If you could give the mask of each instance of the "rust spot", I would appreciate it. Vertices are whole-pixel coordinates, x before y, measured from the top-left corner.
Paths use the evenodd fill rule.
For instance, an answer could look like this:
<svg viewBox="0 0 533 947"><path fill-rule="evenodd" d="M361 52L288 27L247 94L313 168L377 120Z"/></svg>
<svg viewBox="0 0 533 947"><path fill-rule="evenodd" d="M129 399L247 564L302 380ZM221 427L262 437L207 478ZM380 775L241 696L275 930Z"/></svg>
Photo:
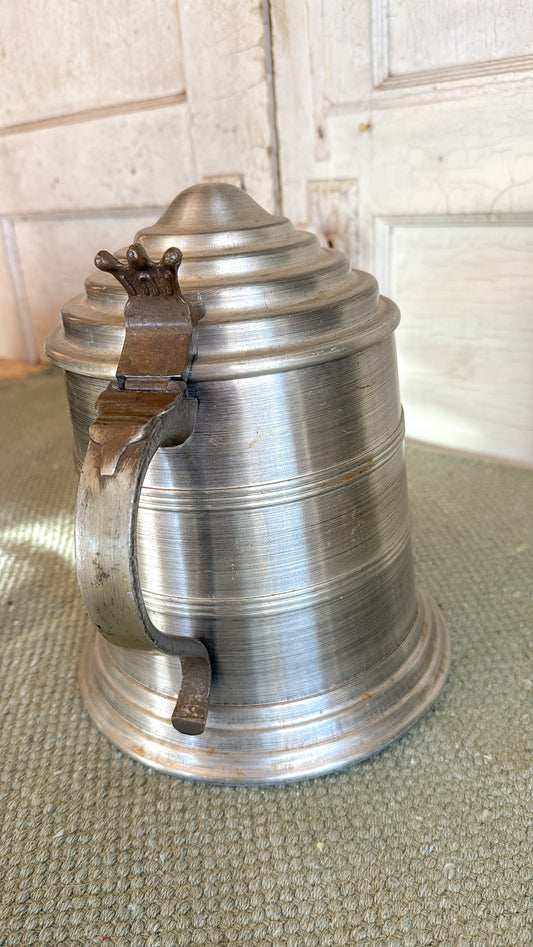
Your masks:
<svg viewBox="0 0 533 947"><path fill-rule="evenodd" d="M248 450L255 446L258 441L262 439L264 432L258 432L258 434L251 441L247 446Z"/></svg>
<svg viewBox="0 0 533 947"><path fill-rule="evenodd" d="M421 635L421 640L423 641L426 639L428 631L428 621L424 622L424 623Z"/></svg>
<svg viewBox="0 0 533 947"><path fill-rule="evenodd" d="M373 462L373 458L369 458L361 468L354 472L332 482L328 481L324 481L320 484L322 488L326 488L329 486L333 486L342 485L365 473L369 469Z"/></svg>
<svg viewBox="0 0 533 947"><path fill-rule="evenodd" d="M372 126L371 122L369 121L367 122L363 122L359 124L359 132L362 133L371 130Z"/></svg>
<svg viewBox="0 0 533 947"><path fill-rule="evenodd" d="M110 573L104 570L100 562L100 553L97 553L95 557L93 557L93 564L95 568L95 579L98 586L104 585L106 581L110 578Z"/></svg>
<svg viewBox="0 0 533 947"><path fill-rule="evenodd" d="M447 662L447 655L448 654L444 653L442 659L439 669L439 673L444 673Z"/></svg>
<svg viewBox="0 0 533 947"><path fill-rule="evenodd" d="M361 703L366 702L371 699L372 695L370 692L365 692L361 697L357 703Z"/></svg>

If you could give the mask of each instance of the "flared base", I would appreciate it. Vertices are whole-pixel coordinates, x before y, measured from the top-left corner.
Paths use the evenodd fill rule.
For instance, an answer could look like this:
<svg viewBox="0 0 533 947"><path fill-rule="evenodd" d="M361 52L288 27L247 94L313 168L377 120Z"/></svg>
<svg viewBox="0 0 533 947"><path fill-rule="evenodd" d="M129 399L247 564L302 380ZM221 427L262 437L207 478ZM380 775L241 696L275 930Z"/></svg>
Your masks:
<svg viewBox="0 0 533 947"><path fill-rule="evenodd" d="M201 736L184 736L173 729L170 721L175 699L134 678L121 667L119 648L111 651L98 633L90 638L81 661L80 680L86 707L99 728L126 753L154 768L177 776L228 784L259 784L313 777L367 758L400 737L434 702L445 681L450 653L448 633L438 608L427 593L419 592L417 616L401 646L368 672L338 688L298 700L265 705L228 706L215 703L209 710L207 728Z"/></svg>

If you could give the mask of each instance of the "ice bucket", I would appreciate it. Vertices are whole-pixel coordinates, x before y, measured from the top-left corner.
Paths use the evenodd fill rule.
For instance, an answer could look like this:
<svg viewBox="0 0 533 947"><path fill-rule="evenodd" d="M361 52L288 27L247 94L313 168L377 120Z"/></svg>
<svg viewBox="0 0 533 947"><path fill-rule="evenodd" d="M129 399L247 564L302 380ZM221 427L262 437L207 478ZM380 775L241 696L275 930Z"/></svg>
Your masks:
<svg viewBox="0 0 533 947"><path fill-rule="evenodd" d="M242 190L226 184L202 184L180 193L155 225L139 232L128 250L99 253L83 294L64 305L60 327L47 339L47 354L64 369L80 479L76 518L77 572L86 607L96 627L81 660L80 681L87 708L98 726L123 750L153 767L181 776L227 783L260 783L314 776L363 759L396 739L433 703L444 682L449 660L448 634L437 606L414 582L403 447L404 427L399 393L393 333L400 317L395 304L380 296L374 277L351 269L347 259L282 218L270 215Z"/></svg>

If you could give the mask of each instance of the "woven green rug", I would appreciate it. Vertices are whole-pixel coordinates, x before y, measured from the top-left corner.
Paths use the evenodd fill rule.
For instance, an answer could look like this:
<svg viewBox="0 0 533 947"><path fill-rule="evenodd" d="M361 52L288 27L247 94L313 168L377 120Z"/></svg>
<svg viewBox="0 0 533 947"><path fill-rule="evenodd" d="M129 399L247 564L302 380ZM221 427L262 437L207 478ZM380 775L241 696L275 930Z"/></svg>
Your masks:
<svg viewBox="0 0 533 947"><path fill-rule="evenodd" d="M82 706L77 679L78 660L89 626L77 589L73 565L72 518L75 490L70 431L61 377L51 370L24 380L0 385L0 702L1 738L0 809L0 946L65 945L124 947L171 947L175 945L379 945L471 947L528 947L533 943L531 824L533 560L533 472L416 448L407 450L415 556L419 580L436 596L448 621L453 644L451 675L437 706L403 739L374 759L334 775L286 786L239 789L195 784L155 773L121 754L94 726Z"/></svg>

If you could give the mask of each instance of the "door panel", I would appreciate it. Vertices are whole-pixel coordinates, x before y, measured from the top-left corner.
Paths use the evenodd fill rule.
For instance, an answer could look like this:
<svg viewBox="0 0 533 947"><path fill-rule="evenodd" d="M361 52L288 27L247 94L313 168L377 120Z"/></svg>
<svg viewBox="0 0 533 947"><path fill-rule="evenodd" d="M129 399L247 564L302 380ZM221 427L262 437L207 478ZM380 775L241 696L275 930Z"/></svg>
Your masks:
<svg viewBox="0 0 533 947"><path fill-rule="evenodd" d="M5 316L0 319L0 356L36 361L43 359L42 338L58 324L60 307L74 287L80 292L99 246L115 249L133 239L133 221L147 209L152 221L177 193L194 183L214 177L244 183L257 200L274 211L277 190L274 169L275 139L272 119L269 36L263 7L254 0L174 0L153 10L140 0L108 0L103 6L84 0L72 4L51 0L41 7L9 0L3 7L3 30L0 36L0 166L0 298ZM45 252L51 234L56 253Z"/></svg>
<svg viewBox="0 0 533 947"><path fill-rule="evenodd" d="M322 235L331 246L337 242L323 202L317 217L316 190L328 182L351 181L351 210L357 218L357 246L351 249L352 262L376 273L384 292L392 294L403 315L397 338L408 435L445 445L533 464L533 307L531 253L533 189L533 13L529 6L470 0L445 0L436 7L418 0L332 0L272 0L273 51L283 212Z"/></svg>

